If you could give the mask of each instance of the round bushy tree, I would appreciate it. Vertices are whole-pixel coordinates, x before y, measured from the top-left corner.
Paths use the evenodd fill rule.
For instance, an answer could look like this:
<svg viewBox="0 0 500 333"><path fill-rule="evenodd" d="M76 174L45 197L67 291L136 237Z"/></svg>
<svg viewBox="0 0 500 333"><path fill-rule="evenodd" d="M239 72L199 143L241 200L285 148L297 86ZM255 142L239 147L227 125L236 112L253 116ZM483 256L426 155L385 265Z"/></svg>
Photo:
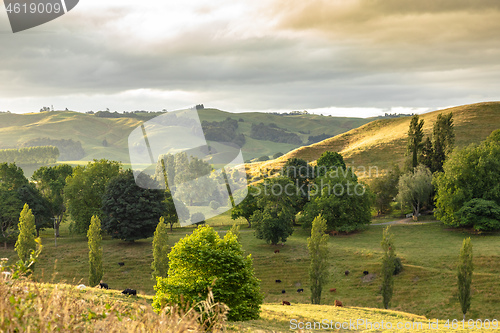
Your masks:
<svg viewBox="0 0 500 333"><path fill-rule="evenodd" d="M235 321L248 320L259 318L260 306L263 298L260 292L260 282L254 275L251 256L244 257L244 253L241 246L236 237L232 232L227 233L223 239L219 237L218 233L208 226L199 226L193 233L180 240L172 249L168 257L170 264L167 278L157 278L156 293L154 297L153 307L159 312L166 304L175 304L186 307L186 302L193 304L205 300L208 294L208 289L211 288L216 302L221 302L230 307L227 319Z"/></svg>
<svg viewBox="0 0 500 333"><path fill-rule="evenodd" d="M132 170L126 170L110 180L102 200L102 210L104 215L103 224L103 229L113 237L128 241L146 238L153 236L160 217L166 210L163 191L144 188L137 186ZM141 183L146 183L153 180L141 179ZM143 178L149 176L141 175ZM149 188L154 188L153 184Z"/></svg>
<svg viewBox="0 0 500 333"><path fill-rule="evenodd" d="M500 202L500 157L500 129L490 135L485 141L478 146L472 146L459 150L454 151L443 165L444 173L439 173L433 183L437 187L435 216L445 224L454 227L471 227L477 230L498 230L500 226L497 213Z"/></svg>

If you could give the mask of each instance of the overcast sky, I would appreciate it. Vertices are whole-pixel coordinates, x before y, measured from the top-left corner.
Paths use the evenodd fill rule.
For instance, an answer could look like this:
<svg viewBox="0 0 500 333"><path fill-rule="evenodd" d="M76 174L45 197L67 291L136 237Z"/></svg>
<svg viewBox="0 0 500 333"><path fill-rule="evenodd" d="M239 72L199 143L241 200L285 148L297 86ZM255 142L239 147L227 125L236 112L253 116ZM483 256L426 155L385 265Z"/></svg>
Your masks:
<svg viewBox="0 0 500 333"><path fill-rule="evenodd" d="M325 114L365 117L388 112L424 112L445 107L500 99L500 0L262 0L188 0L178 1L84 0L64 16L38 27L13 34L2 0L0 2L0 111L36 112L43 106L80 111L109 109L115 111L177 109L200 104L233 112L309 110Z"/></svg>

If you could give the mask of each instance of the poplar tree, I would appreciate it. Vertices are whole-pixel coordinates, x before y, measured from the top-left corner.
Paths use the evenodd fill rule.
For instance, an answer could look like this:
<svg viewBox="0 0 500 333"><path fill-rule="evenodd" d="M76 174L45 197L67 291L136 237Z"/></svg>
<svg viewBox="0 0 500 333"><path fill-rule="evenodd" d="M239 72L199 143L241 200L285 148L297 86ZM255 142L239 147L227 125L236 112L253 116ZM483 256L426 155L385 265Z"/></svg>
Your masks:
<svg viewBox="0 0 500 333"><path fill-rule="evenodd" d="M385 309L388 309L391 299L393 295L394 284L395 258L395 247L393 243L393 234L389 234L390 226L389 226L383 230L383 239L381 243L382 248L384 252L382 260L382 286L381 290L383 299L383 304Z"/></svg>
<svg viewBox="0 0 500 333"><path fill-rule="evenodd" d="M92 216L89 228L87 232L89 252L89 286L95 286L99 284L101 280L103 275L102 258L102 250L101 243L102 239L101 232L101 221L96 215Z"/></svg>
<svg viewBox="0 0 500 333"><path fill-rule="evenodd" d="M458 278L458 296L463 314L463 318L465 321L465 315L470 308L471 302L471 286L473 271L473 254L471 241L470 237L463 240L463 244L460 252L458 268L457 276Z"/></svg>
<svg viewBox="0 0 500 333"><path fill-rule="evenodd" d="M18 238L15 245L15 249L20 259L25 263L30 257L31 251L35 251L36 249L35 235L36 231L35 218L28 204L25 204L20 214L18 227L19 229L19 233Z"/></svg>
<svg viewBox="0 0 500 333"><path fill-rule="evenodd" d="M153 244L153 261L151 265L152 271L153 269L152 276L154 280L158 277L167 277L168 269L168 241L167 226L164 217L160 217L160 220L158 224L154 233Z"/></svg>
<svg viewBox="0 0 500 333"><path fill-rule="evenodd" d="M311 236L308 240L308 248L310 259L310 266L309 273L311 288L311 304L320 304L323 285L328 281L328 258L329 254L328 247L328 234L326 234L327 226L326 220L320 215L313 220L312 225Z"/></svg>
<svg viewBox="0 0 500 333"><path fill-rule="evenodd" d="M419 120L419 115L414 115L411 119L408 134L407 153L411 156L410 169L413 170L418 164L418 159L419 153L422 149L423 145L422 141L423 139L423 131L422 129L424 124L424 120Z"/></svg>

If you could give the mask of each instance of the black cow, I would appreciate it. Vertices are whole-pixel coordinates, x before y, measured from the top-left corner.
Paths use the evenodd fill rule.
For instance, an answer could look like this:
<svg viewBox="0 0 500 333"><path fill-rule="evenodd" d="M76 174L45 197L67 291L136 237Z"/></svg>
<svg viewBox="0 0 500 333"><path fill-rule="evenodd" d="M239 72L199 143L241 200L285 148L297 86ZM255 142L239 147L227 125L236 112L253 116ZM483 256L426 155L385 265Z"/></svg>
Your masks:
<svg viewBox="0 0 500 333"><path fill-rule="evenodd" d="M119 267L120 266L124 266L126 264L123 262L118 262Z"/></svg>
<svg viewBox="0 0 500 333"><path fill-rule="evenodd" d="M103 283L102 280L99 284L99 287L102 289L109 289L109 287L107 283Z"/></svg>
<svg viewBox="0 0 500 333"><path fill-rule="evenodd" d="M345 276L348 276L350 272L348 271L350 270L346 270L345 272Z"/></svg>
<svg viewBox="0 0 500 333"><path fill-rule="evenodd" d="M286 293L286 291L284 290L282 290L282 294Z"/></svg>
<svg viewBox="0 0 500 333"><path fill-rule="evenodd" d="M304 289L301 288L296 291L299 293L304 292Z"/></svg>
<svg viewBox="0 0 500 333"><path fill-rule="evenodd" d="M283 281L279 280L274 281L277 283L281 283Z"/></svg>
<svg viewBox="0 0 500 333"><path fill-rule="evenodd" d="M369 274L369 272L367 271L363 271L363 273L365 276Z"/></svg>
<svg viewBox="0 0 500 333"><path fill-rule="evenodd" d="M129 295L137 295L137 294L136 290L130 289L129 288L125 289L123 292L122 290L122 294Z"/></svg>

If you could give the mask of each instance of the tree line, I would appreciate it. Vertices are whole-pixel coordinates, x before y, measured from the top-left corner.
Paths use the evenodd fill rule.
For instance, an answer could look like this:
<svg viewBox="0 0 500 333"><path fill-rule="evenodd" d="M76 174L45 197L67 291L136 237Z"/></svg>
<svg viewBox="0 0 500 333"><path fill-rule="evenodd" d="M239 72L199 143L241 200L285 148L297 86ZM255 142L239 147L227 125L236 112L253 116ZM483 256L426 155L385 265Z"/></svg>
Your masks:
<svg viewBox="0 0 500 333"><path fill-rule="evenodd" d="M215 121L210 122L205 120L201 123L206 140L214 141L219 142L231 142L241 147L245 144L246 140L244 134L237 134L238 125L238 121L229 117L224 120L219 122Z"/></svg>
<svg viewBox="0 0 500 333"><path fill-rule="evenodd" d="M266 140L279 143L285 143L297 145L302 145L302 141L296 133L292 133L278 127L274 124L267 125L263 123L257 124L252 124L251 130L250 137L257 140Z"/></svg>
<svg viewBox="0 0 500 333"><path fill-rule="evenodd" d="M54 146L41 146L39 147L34 147L15 149L4 149L0 150L0 162L12 163L16 163L22 165L44 164L48 164L55 163L59 156L59 149Z"/></svg>
<svg viewBox="0 0 500 333"><path fill-rule="evenodd" d="M71 139L60 139L40 138L36 138L27 141L20 145L23 148L31 147L48 146L53 146L58 148L60 154L58 160L63 161L74 161L82 159L85 155L85 152L83 148L80 141L75 141Z"/></svg>

